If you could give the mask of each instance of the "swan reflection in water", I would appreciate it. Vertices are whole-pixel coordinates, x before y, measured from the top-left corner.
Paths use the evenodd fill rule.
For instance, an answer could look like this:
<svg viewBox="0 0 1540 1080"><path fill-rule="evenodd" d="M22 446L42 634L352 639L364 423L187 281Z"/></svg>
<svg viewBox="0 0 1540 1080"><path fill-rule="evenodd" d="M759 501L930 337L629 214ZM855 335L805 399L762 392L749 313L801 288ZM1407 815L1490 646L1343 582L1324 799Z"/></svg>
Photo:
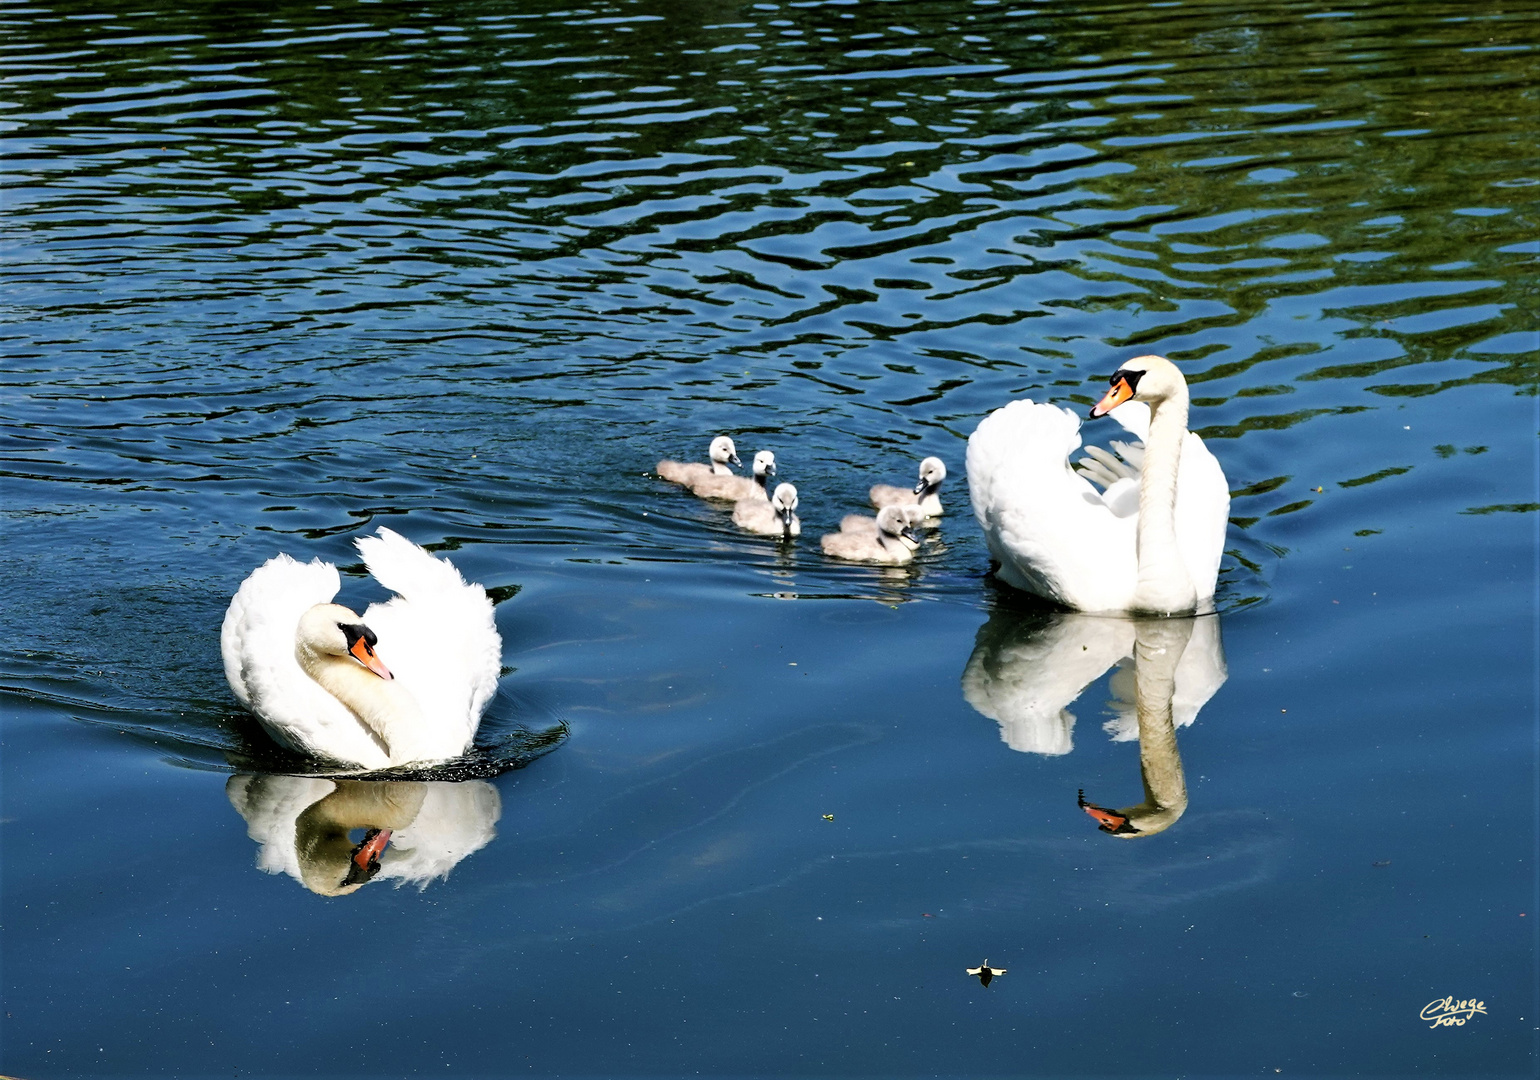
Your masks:
<svg viewBox="0 0 1540 1080"><path fill-rule="evenodd" d="M1112 718L1104 726L1116 742L1138 739L1145 799L1139 804L1115 810L1087 802L1082 791L1078 805L1098 821L1100 830L1121 837L1154 835L1172 826L1186 810L1188 799L1176 738L1176 728L1188 725L1227 678L1218 616L1144 619L1064 613L1023 614L1000 611L981 628L962 680L963 697L980 713L1000 724L1002 740L1014 750L1058 756L1071 752L1075 717L1068 707L1109 668L1117 666L1110 681Z"/></svg>
<svg viewBox="0 0 1540 1080"><path fill-rule="evenodd" d="M369 781L298 776L245 774L232 776L226 784L227 797L246 822L249 837L258 843L257 866L269 874L285 873L319 896L343 896L354 892L372 880L390 880L423 888L494 839L501 806L497 789L485 781Z"/></svg>

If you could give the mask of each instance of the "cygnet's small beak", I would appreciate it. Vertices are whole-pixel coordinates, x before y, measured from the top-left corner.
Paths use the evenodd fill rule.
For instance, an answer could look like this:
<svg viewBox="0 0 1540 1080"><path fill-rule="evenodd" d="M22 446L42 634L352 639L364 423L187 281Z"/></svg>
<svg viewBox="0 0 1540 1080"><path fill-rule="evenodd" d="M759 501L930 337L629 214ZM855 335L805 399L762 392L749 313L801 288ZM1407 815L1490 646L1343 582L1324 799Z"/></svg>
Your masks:
<svg viewBox="0 0 1540 1080"><path fill-rule="evenodd" d="M1131 399L1134 395L1134 391L1125 378L1118 378L1107 392L1088 414L1089 418L1094 419L1105 415L1118 406Z"/></svg>
<svg viewBox="0 0 1540 1080"><path fill-rule="evenodd" d="M380 871L380 859L389 843L392 833L390 829L371 829L366 832L364 839L352 852L348 872L343 884L348 885L367 883Z"/></svg>
<svg viewBox="0 0 1540 1080"><path fill-rule="evenodd" d="M916 485L913 490L916 495L920 495L924 493L928 486L928 482L922 478Z"/></svg>
<svg viewBox="0 0 1540 1080"><path fill-rule="evenodd" d="M913 525L907 525L901 531L900 535L904 538L917 545L921 545L922 539Z"/></svg>
<svg viewBox="0 0 1540 1080"><path fill-rule="evenodd" d="M737 466L741 466L741 460L735 452L730 455L729 460L732 465Z"/></svg>
<svg viewBox="0 0 1540 1080"><path fill-rule="evenodd" d="M383 679L392 681L393 675L383 663L365 638L360 637L352 644L349 653L365 667Z"/></svg>

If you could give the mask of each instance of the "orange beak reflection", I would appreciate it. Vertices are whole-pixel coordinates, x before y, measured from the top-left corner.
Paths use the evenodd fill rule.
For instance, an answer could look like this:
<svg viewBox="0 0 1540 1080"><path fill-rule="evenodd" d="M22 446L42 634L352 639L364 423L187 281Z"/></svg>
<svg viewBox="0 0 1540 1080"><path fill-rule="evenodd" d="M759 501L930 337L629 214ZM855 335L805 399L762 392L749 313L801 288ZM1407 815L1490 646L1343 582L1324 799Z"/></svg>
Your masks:
<svg viewBox="0 0 1540 1080"><path fill-rule="evenodd" d="M350 648L350 654L368 669L383 679L388 680L393 679L393 675L380 659L377 654L364 638L360 637Z"/></svg>
<svg viewBox="0 0 1540 1080"><path fill-rule="evenodd" d="M1134 395L1134 391L1125 378L1119 378L1095 406L1090 410L1089 417L1094 419L1105 415L1113 409L1131 399Z"/></svg>

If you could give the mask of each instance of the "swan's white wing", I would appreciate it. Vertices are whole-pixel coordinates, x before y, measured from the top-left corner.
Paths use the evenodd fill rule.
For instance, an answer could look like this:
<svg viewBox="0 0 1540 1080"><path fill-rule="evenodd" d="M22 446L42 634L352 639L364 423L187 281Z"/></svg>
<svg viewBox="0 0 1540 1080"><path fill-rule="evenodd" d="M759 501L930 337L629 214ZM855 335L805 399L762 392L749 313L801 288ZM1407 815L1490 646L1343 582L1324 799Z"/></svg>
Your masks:
<svg viewBox="0 0 1540 1080"><path fill-rule="evenodd" d="M381 861L380 876L424 888L435 879L445 878L456 864L491 841L496 835L495 825L501 813L500 797L495 787L483 781L470 781L461 783L430 782L421 807L411 824L394 832L388 849Z"/></svg>
<svg viewBox="0 0 1540 1080"><path fill-rule="evenodd" d="M1212 598L1223 553L1228 520L1229 496L1227 481L1217 460L1198 435L1189 432L1185 439L1179 465L1175 522L1178 545L1201 604Z"/></svg>
<svg viewBox="0 0 1540 1080"><path fill-rule="evenodd" d="M1000 724L1002 740L1014 750L1058 756L1070 752L1075 717L1068 709L1086 688L1113 664L1133 653L1134 624L1128 620L1066 614L1045 625L1029 623L995 632L989 623L984 627L962 678L963 696L977 711Z"/></svg>
<svg viewBox="0 0 1540 1080"><path fill-rule="evenodd" d="M1135 536L1136 517L1115 515L1102 495L1070 468L1069 457L1081 444L1078 417L1068 409L1019 400L985 417L968 441L967 464L971 501L992 555L1000 564L999 576L1012 585L1084 611L1122 610L1130 602L1137 580Z"/></svg>
<svg viewBox="0 0 1540 1080"><path fill-rule="evenodd" d="M355 543L373 577L398 595L386 603L370 605L362 619L378 636L377 651L402 688L410 692L422 710L434 745L446 748L432 757L451 757L463 752L472 740L481 715L496 690L501 667L501 640L494 626L492 603L482 586L466 583L456 568L383 526L375 537L360 538Z"/></svg>
<svg viewBox="0 0 1540 1080"><path fill-rule="evenodd" d="M257 568L244 581L230 603L222 627L221 648L227 680L237 697L252 710L276 741L293 749L376 767L383 762L383 755L350 711L304 672L295 657L295 635L301 616L314 605L332 601L341 586L336 566L316 560L302 564L282 553Z"/></svg>

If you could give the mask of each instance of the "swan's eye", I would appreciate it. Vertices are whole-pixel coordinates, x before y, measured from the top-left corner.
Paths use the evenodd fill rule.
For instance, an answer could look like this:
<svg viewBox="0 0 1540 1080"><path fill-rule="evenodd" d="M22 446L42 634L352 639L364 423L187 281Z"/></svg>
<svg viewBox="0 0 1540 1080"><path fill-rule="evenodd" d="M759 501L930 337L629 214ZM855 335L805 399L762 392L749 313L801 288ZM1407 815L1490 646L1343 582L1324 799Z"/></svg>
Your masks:
<svg viewBox="0 0 1540 1080"><path fill-rule="evenodd" d="M1118 369L1110 378L1109 383L1114 386L1119 380L1126 382L1130 392L1136 392L1138 383L1145 372L1141 370Z"/></svg>

